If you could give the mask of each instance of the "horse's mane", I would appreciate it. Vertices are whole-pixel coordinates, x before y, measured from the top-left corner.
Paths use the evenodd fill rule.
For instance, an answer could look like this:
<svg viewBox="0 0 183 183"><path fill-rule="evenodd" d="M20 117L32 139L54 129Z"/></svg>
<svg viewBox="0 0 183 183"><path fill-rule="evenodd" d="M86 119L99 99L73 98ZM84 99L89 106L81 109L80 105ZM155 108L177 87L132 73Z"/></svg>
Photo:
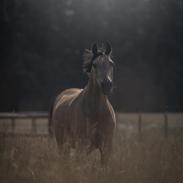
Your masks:
<svg viewBox="0 0 183 183"><path fill-rule="evenodd" d="M87 49L85 49L83 55L83 71L87 73L91 71L92 66L92 62L93 54L91 50Z"/></svg>
<svg viewBox="0 0 183 183"><path fill-rule="evenodd" d="M100 48L99 50L98 48L98 53L95 55L93 54L91 50L87 49L84 50L83 57L83 70L85 73L89 73L91 71L92 65L92 60L101 55L104 55L104 48Z"/></svg>

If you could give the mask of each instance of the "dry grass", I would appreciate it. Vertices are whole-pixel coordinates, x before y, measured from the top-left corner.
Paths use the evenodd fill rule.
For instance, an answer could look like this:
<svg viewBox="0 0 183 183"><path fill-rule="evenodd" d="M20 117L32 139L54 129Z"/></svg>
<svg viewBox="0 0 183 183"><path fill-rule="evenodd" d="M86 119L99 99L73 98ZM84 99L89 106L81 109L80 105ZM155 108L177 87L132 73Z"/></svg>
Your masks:
<svg viewBox="0 0 183 183"><path fill-rule="evenodd" d="M136 133L127 138L126 134L118 131L114 140L114 149L112 158L109 166L109 170L105 172L99 167L99 153L95 152L89 157L82 155L79 157L73 157L68 164L58 155L57 148L55 141L51 140L47 137L12 136L0 136L0 182L3 183L95 183L109 183L113 182L118 183L172 183L183 183L183 136L178 136L174 135L170 136L166 139L150 131L143 136L140 141Z"/></svg>

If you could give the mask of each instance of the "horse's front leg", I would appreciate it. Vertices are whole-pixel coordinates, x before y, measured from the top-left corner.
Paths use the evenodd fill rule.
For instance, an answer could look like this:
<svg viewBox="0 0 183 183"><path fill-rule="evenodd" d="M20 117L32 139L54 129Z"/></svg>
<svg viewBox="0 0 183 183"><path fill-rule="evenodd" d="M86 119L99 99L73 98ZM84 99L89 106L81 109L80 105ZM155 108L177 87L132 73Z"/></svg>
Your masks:
<svg viewBox="0 0 183 183"><path fill-rule="evenodd" d="M58 149L60 157L64 162L69 162L70 157L70 153L71 145L69 135L67 134L65 129L63 128L61 128L59 132L61 133L57 133L56 138Z"/></svg>
<svg viewBox="0 0 183 183"><path fill-rule="evenodd" d="M109 142L104 142L99 148L101 156L101 165L103 168L107 168L109 164L109 162L111 155L112 149L112 145L111 141L107 141Z"/></svg>

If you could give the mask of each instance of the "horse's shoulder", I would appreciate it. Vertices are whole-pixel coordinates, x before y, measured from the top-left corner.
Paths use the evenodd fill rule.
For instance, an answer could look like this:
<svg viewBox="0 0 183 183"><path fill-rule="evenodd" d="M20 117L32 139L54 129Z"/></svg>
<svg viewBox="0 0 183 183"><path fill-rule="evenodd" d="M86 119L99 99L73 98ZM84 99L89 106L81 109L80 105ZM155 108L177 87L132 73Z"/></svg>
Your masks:
<svg viewBox="0 0 183 183"><path fill-rule="evenodd" d="M113 108L109 100L107 98L107 105L109 112L110 115L114 123L116 123L116 116Z"/></svg>

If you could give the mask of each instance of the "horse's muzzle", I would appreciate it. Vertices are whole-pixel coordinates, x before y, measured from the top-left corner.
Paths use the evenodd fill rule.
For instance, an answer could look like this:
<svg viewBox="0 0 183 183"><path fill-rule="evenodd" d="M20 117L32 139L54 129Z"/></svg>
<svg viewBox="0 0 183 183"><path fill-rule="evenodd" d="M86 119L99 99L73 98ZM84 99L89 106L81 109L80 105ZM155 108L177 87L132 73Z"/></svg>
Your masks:
<svg viewBox="0 0 183 183"><path fill-rule="evenodd" d="M112 81L111 81L107 79L102 82L101 83L101 87L104 94L106 95L110 93L111 93L113 84Z"/></svg>

